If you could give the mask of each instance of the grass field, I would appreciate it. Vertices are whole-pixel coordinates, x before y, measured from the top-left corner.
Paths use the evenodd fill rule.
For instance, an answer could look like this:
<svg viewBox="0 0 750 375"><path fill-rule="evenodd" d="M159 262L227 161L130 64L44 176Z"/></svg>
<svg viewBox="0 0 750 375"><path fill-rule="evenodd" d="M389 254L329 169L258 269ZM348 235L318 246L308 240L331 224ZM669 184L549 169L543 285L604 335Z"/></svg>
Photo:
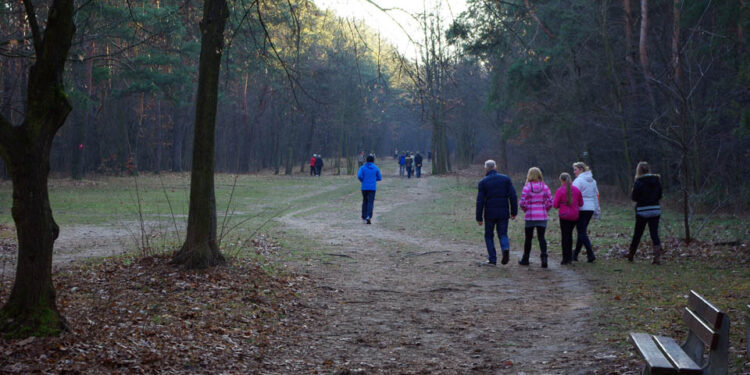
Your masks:
<svg viewBox="0 0 750 375"><path fill-rule="evenodd" d="M580 263L573 267L584 275L596 294L600 307L593 321L600 339L628 353L627 333L633 331L656 333L682 338L685 334L680 311L684 307L689 290L694 289L731 316L731 368L737 372L748 366L744 351L745 306L750 300L750 252L747 247L748 231L744 217L714 215L708 220L696 219L695 228L702 226L696 242L688 246L678 239L682 235L681 218L677 212L665 211L660 233L667 253L663 266L652 266L649 260L645 234L641 245L640 256L634 264L624 261L619 254L627 248L633 228L633 209L629 202L615 202L605 199L602 203L602 220L591 221L590 234L598 258L594 264ZM66 226L114 224L128 226L139 222L140 218L152 228L159 228L153 235L173 244L181 240L187 216L189 174L168 174L161 177L151 175L126 178L104 177L81 181L55 180L50 181L50 198L54 216L64 230ZM318 210L357 209L350 195L359 188L352 176L325 176L321 178L276 176L238 176L216 175L216 189L218 222L225 232L224 252L242 251L240 242L258 231L271 234L283 247L296 246L296 256L315 253L314 244L305 244L303 234L282 232L272 219L292 210L300 210L321 202L330 202L348 196L347 202L325 206ZM473 220L477 177L453 175L448 177L431 177L429 184L434 198L409 205L402 205L379 218L380 224L392 229L419 232L424 235L460 242L476 243L478 253L484 251L481 227ZM0 225L13 226L10 214L11 187L8 181L0 184ZM560 258L559 230L556 221L551 220L548 227L547 237L552 262ZM523 238L523 220L520 216L509 228L512 250L521 250ZM388 194L398 194L405 189L415 189L413 181L398 180L379 193L378 200L387 200ZM532 260L538 264L538 244L533 243ZM714 246L715 242L741 242L736 246Z"/></svg>

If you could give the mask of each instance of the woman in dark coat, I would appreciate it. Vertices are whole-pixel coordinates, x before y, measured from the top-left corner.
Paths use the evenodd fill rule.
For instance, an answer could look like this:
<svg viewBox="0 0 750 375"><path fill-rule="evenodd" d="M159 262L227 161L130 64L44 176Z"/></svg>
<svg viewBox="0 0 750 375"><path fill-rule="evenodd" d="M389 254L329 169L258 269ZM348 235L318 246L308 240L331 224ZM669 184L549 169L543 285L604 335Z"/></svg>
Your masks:
<svg viewBox="0 0 750 375"><path fill-rule="evenodd" d="M632 262L641 238L647 224L653 245L653 264L660 264L660 256L662 251L658 231L659 222L661 212L659 202L662 196L662 189L659 175L651 174L650 165L646 162L640 162L636 169L635 182L631 196L632 200L636 202L636 209L635 228L627 259Z"/></svg>

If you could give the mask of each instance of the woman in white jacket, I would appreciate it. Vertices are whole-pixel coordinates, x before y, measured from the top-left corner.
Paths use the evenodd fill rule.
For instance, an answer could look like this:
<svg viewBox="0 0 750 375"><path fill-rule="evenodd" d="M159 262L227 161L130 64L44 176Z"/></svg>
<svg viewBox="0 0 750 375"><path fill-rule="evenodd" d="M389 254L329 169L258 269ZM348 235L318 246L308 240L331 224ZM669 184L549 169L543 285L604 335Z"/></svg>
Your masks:
<svg viewBox="0 0 750 375"><path fill-rule="evenodd" d="M587 254L587 260L589 263L594 262L595 257L590 240L587 233L587 227L594 213L598 216L600 212L599 201L599 193L596 182L593 178L592 173L587 165L582 162L577 162L573 164L573 171L576 177L572 184L581 191L583 198L583 205L580 209L579 218L577 225L577 240L573 256L573 261L578 261L578 256L583 246L585 246Z"/></svg>

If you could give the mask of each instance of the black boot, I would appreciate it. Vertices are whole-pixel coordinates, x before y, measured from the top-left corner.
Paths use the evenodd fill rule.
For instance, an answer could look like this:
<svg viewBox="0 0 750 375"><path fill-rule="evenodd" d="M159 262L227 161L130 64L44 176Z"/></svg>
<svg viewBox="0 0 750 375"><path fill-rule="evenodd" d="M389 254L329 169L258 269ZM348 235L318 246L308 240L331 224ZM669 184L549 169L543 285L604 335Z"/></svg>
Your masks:
<svg viewBox="0 0 750 375"><path fill-rule="evenodd" d="M530 249L524 249L524 252L521 259L518 263L521 265L526 266L530 264L529 261Z"/></svg>
<svg viewBox="0 0 750 375"><path fill-rule="evenodd" d="M634 256L636 253L637 249L637 245L635 246L631 245L629 252L626 256L626 257L629 262L633 262L634 258Z"/></svg>
<svg viewBox="0 0 750 375"><path fill-rule="evenodd" d="M578 262L578 256L581 250L580 249L576 249L573 254L572 260L576 262Z"/></svg>
<svg viewBox="0 0 750 375"><path fill-rule="evenodd" d="M501 264L505 265L506 264L509 262L509 250L506 250L502 251L502 257Z"/></svg>

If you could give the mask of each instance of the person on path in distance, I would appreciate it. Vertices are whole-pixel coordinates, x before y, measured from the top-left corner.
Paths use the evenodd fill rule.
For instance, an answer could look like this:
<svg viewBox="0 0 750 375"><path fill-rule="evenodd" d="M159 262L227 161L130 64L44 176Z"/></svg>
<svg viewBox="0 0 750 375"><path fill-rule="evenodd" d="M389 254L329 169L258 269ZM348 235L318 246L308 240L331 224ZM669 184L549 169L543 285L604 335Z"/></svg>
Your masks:
<svg viewBox="0 0 750 375"><path fill-rule="evenodd" d="M518 209L516 192L509 177L498 173L495 161L488 159L485 163L485 176L478 184L478 192L476 202L476 220L479 226L485 224L485 232L484 236L488 254L488 260L484 265L496 265L497 257L494 242L494 232L497 231L502 253L502 264L508 264L510 244L507 234L508 226L508 219L515 219Z"/></svg>
<svg viewBox="0 0 750 375"><path fill-rule="evenodd" d="M423 160L422 156L418 151L416 155L414 158L416 177L416 178L420 178L421 176L421 171Z"/></svg>
<svg viewBox="0 0 750 375"><path fill-rule="evenodd" d="M405 163L407 174L407 178L411 178L413 171L413 159L411 154L407 154L405 158Z"/></svg>
<svg viewBox="0 0 750 375"><path fill-rule="evenodd" d="M322 156L319 154L317 154L315 158L315 174L316 176L320 176L324 164L323 161Z"/></svg>
<svg viewBox="0 0 750 375"><path fill-rule="evenodd" d="M310 176L314 176L315 174L315 168L316 156L317 155L313 154L310 160Z"/></svg>
<svg viewBox="0 0 750 375"><path fill-rule="evenodd" d="M405 153L401 153L399 157L399 176L401 176L403 177L405 173Z"/></svg>
<svg viewBox="0 0 750 375"><path fill-rule="evenodd" d="M541 253L541 267L546 269L548 264L547 243L544 237L548 218L548 212L552 206L552 198L550 190L544 182L541 170L537 167L533 167L528 170L526 183L523 188L519 204L521 208L525 213L525 233L524 252L519 264L525 266L529 265L529 257L531 249L534 230L536 227L539 245Z"/></svg>
<svg viewBox="0 0 750 375"><path fill-rule="evenodd" d="M361 183L361 190L363 199L362 206L362 212L361 219L367 224L371 224L371 221L373 214L374 201L376 192L377 181L382 181L382 176L380 170L374 163L374 156L368 154L366 164L359 168L357 175L357 177Z"/></svg>
<svg viewBox="0 0 750 375"><path fill-rule="evenodd" d="M578 261L578 256L583 246L585 246L587 255L587 261L590 263L595 261L595 257L590 240L587 233L587 229L590 221L593 216L598 217L600 213L599 198L599 193L596 181L593 178L590 168L582 162L577 162L573 164L573 171L576 177L573 182L573 186L577 187L581 192L583 199L583 205L580 209L578 222L576 227L577 231L577 239L575 249L573 255L573 261Z"/></svg>
<svg viewBox="0 0 750 375"><path fill-rule="evenodd" d="M561 265L568 265L572 263L572 233L576 225L579 218L579 209L583 204L583 199L580 190L576 187L572 185L571 176L567 173L562 173L560 176L561 187L556 191L553 203L553 207L558 208L561 231L562 259Z"/></svg>
<svg viewBox="0 0 750 375"><path fill-rule="evenodd" d="M631 197L632 200L636 202L636 209L635 228L627 259L632 262L641 238L647 224L649 228L649 232L652 239L653 253L653 264L660 264L661 248L658 229L661 212L659 202L662 196L662 187L660 181L660 176L656 174L651 174L651 169L647 162L643 161L638 164L636 170L635 181Z"/></svg>
<svg viewBox="0 0 750 375"><path fill-rule="evenodd" d="M363 152L362 150L358 156L358 167L360 167L364 164L365 160L364 151Z"/></svg>

